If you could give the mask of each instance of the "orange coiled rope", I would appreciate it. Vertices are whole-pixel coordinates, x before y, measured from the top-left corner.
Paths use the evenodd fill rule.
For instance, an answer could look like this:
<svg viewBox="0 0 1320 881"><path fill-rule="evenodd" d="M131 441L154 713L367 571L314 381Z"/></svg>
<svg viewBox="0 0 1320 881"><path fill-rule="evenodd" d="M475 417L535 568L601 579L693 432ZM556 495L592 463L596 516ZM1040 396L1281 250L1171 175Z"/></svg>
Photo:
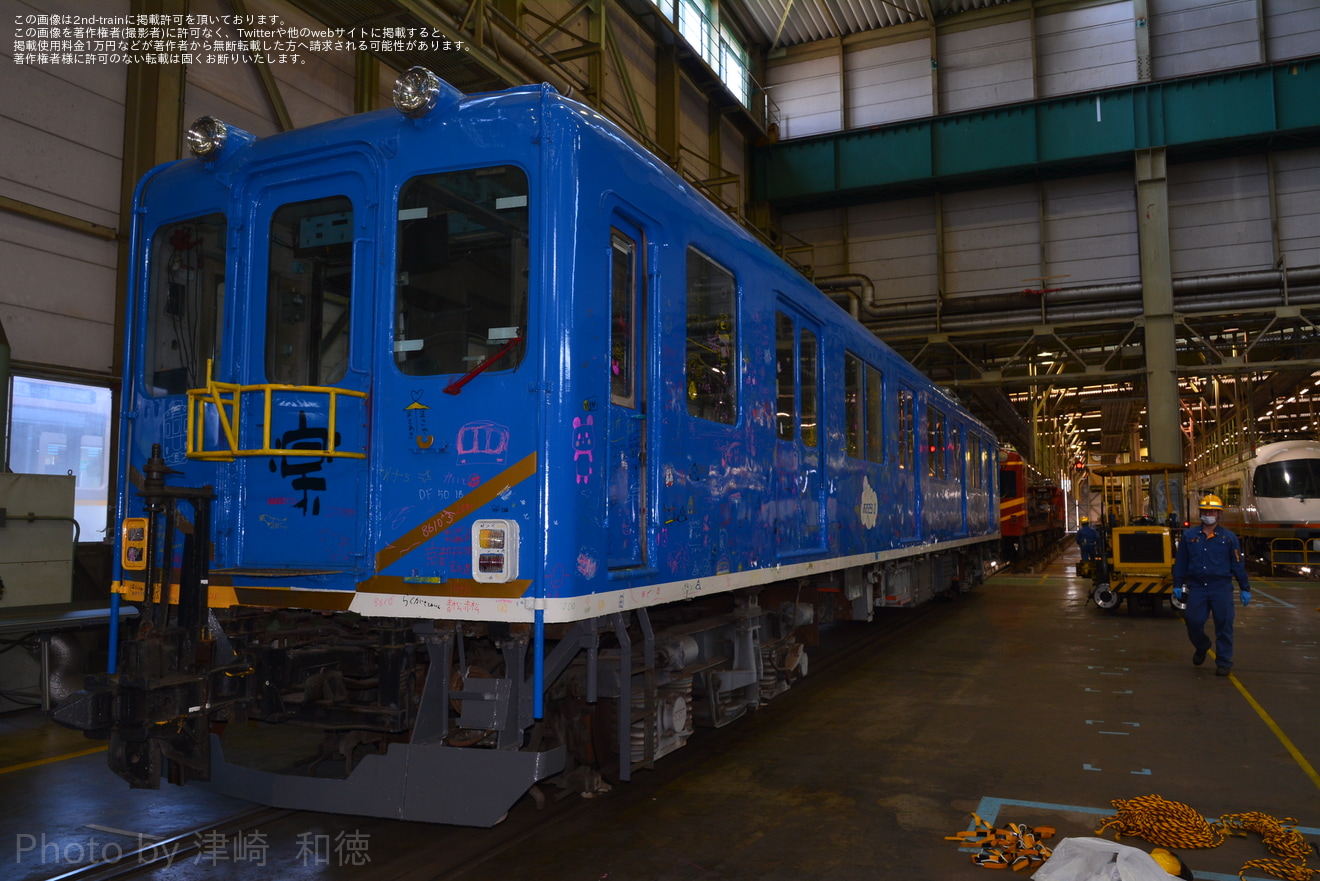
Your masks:
<svg viewBox="0 0 1320 881"><path fill-rule="evenodd" d="M1117 815L1105 819L1097 835L1113 828L1116 838L1126 836L1139 837L1166 848L1187 849L1216 847L1223 841L1227 834L1221 826L1211 824L1198 812L1184 804L1167 800L1157 794L1125 800L1115 800L1110 803L1117 811Z"/></svg>
<svg viewBox="0 0 1320 881"><path fill-rule="evenodd" d="M1251 830L1262 836L1263 842L1277 858L1252 860L1245 864L1239 874L1240 879L1248 869L1260 870L1286 881L1309 881L1319 870L1309 868L1306 863L1314 847L1305 840L1296 827L1298 822L1292 818L1277 819L1260 811L1222 816L1219 823L1228 834L1244 836Z"/></svg>
<svg viewBox="0 0 1320 881"><path fill-rule="evenodd" d="M1258 870L1288 881L1310 881L1320 870L1309 868L1305 863L1314 849L1297 830L1297 821L1292 818L1278 819L1260 812L1224 815L1215 823L1211 823L1189 806L1154 795L1110 802L1118 814L1104 820L1097 834L1113 828L1117 839L1125 835L1142 838L1160 846L1178 849L1208 848L1217 846L1230 836L1245 836L1251 831L1258 832L1275 857L1249 861L1239 870L1240 879L1249 870Z"/></svg>

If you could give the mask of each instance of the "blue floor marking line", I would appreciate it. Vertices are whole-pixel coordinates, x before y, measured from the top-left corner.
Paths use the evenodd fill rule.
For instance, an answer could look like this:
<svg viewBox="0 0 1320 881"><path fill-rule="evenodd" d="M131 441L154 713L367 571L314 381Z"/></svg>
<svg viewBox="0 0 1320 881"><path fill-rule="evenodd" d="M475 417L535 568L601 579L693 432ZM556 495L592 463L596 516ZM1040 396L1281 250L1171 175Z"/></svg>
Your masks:
<svg viewBox="0 0 1320 881"><path fill-rule="evenodd" d="M1296 608L1296 606L1257 588L1253 588L1252 594L1258 593L1262 596L1266 597L1276 603L1287 608Z"/></svg>
<svg viewBox="0 0 1320 881"><path fill-rule="evenodd" d="M982 797L976 813L983 821L993 827L998 826L997 821L1001 808L1008 806L1016 806L1048 810L1084 813L1106 816L1115 812L1112 807L1103 809L1019 800ZM1193 871L1194 881L1239 881L1239 876L1224 874ZM1320 830L1306 827L1297 827L1297 831L1305 835L1313 835L1320 834ZM1240 881L1278 881L1273 879L1247 875L1241 877ZM958 850L968 853L977 853L981 848L971 847L962 847ZM1205 818L1210 822L1216 822L1213 818ZM975 828L974 823L970 828Z"/></svg>

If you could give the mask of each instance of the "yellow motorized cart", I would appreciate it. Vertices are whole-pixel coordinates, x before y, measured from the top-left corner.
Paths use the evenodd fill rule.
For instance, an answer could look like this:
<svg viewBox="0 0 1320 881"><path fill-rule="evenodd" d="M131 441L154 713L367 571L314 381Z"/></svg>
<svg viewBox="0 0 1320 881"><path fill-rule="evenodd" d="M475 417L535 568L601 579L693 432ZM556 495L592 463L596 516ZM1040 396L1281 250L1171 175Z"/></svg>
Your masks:
<svg viewBox="0 0 1320 881"><path fill-rule="evenodd" d="M1102 478L1104 513L1099 529L1098 558L1093 570L1093 586L1090 597L1101 609L1116 610L1127 600L1130 612L1135 606L1154 611L1167 599L1175 609L1181 610L1185 604L1175 599L1172 590L1172 571L1177 541L1184 525L1182 479L1185 467L1177 464L1150 462L1133 462L1096 467L1092 473Z"/></svg>

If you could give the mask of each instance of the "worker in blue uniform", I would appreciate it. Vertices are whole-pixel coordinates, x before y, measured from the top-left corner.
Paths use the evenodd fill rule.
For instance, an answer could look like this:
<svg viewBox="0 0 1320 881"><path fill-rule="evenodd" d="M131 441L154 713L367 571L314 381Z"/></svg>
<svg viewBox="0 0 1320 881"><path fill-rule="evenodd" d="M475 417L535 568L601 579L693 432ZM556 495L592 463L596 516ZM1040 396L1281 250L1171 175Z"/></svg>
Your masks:
<svg viewBox="0 0 1320 881"><path fill-rule="evenodd" d="M1088 517L1080 517L1080 524L1075 537L1081 556L1081 562L1091 561L1096 558L1096 548L1099 536L1095 528L1091 526Z"/></svg>
<svg viewBox="0 0 1320 881"><path fill-rule="evenodd" d="M1243 562L1239 541L1233 533L1218 525L1224 506L1219 496L1211 494L1203 497L1199 505L1201 523L1185 531L1176 553L1172 576L1175 597L1186 602L1184 614L1188 635L1195 649L1192 661L1195 665L1203 664L1212 643L1205 633L1205 624L1212 613L1215 624L1216 675L1229 676L1233 661L1233 633L1234 611L1232 582L1235 578L1240 588L1243 607L1249 605L1251 599L1250 584Z"/></svg>

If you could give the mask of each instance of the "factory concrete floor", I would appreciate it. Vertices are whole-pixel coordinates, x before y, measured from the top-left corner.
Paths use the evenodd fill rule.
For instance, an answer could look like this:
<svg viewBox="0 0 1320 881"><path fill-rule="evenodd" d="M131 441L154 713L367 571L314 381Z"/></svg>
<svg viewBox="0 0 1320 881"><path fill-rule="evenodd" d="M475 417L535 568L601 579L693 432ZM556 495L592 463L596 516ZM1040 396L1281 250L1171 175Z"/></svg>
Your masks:
<svg viewBox="0 0 1320 881"><path fill-rule="evenodd" d="M1320 831L1320 585L1312 581L1254 578L1254 603L1238 612L1234 675L1217 678L1213 662L1194 667L1182 621L1166 606L1158 613L1103 612L1087 602L1088 583L1073 577L1076 553L1072 548L1038 574L1001 574L818 678L808 677L757 713L717 732L699 732L687 747L590 802L574 799L538 812L526 798L497 829L436 831L419 824L309 814L324 835L355 829L370 837L370 859L290 867L226 864L223 876L248 879L285 877L630 881L860 879L974 879L984 872L951 835L970 828L973 811L994 825L1054 826L1056 838L1092 836L1115 810L1110 802L1157 794L1209 817L1256 811L1294 820L1313 841ZM45 833L53 843L85 841L106 827L160 834L235 812L238 803L194 789L132 792L105 770L103 753L45 762L87 748L81 740L35 721L8 726L0 716L1 875L25 880L56 878L68 864L38 865L35 836ZM1178 851L1199 880L1231 881L1247 861L1272 856L1254 834L1210 849ZM462 842L463 860L397 861L443 842ZM210 877L202 866L151 877ZM1136 837L1123 841L1148 851L1154 846ZM1270 877L1248 869L1246 879Z"/></svg>
<svg viewBox="0 0 1320 881"><path fill-rule="evenodd" d="M1103 612L1087 602L1089 583L1073 577L1078 552L1072 547L1037 575L999 574L936 618L922 622L816 689L805 682L729 734L718 750L622 810L580 815L456 878L581 879L974 879L984 872L950 836L971 827L971 812L1000 827L1011 822L1057 828L1056 838L1092 835L1115 811L1110 802L1157 794L1209 817L1254 811L1296 820L1313 841L1320 829L1320 585L1256 577L1253 604L1237 610L1234 675L1217 678L1213 662L1194 667L1184 625L1166 604L1160 613ZM1236 879L1245 861L1272 856L1257 835L1179 854L1199 879ZM1128 837L1124 842L1150 851L1154 845Z"/></svg>

